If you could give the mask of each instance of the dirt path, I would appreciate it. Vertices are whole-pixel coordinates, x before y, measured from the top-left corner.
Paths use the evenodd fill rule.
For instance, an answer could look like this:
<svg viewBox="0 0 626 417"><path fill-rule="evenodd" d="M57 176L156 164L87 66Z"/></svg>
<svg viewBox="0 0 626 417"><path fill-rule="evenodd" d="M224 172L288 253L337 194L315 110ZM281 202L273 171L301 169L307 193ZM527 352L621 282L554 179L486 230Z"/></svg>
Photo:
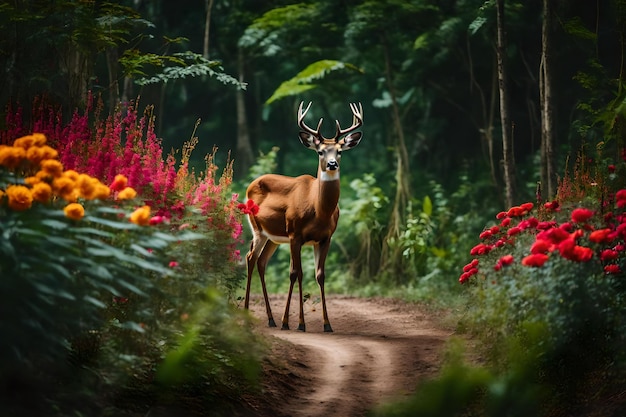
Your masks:
<svg viewBox="0 0 626 417"><path fill-rule="evenodd" d="M386 299L367 299L338 296L327 297L327 306L334 333L323 333L321 306L309 300L305 305L306 333L295 330L282 331L276 328L268 328L263 299L257 296L251 301L251 310L254 316L259 318L259 331L270 336L272 351L265 365L262 400L256 399L249 405L261 416L311 417L316 416L363 416L374 406L383 402L410 394L420 380L435 374L439 368L441 348L451 332L437 328L432 319L415 305ZM278 324L284 308L286 296L272 296L270 301L275 318ZM297 326L297 301L294 295L290 320L292 330Z"/></svg>

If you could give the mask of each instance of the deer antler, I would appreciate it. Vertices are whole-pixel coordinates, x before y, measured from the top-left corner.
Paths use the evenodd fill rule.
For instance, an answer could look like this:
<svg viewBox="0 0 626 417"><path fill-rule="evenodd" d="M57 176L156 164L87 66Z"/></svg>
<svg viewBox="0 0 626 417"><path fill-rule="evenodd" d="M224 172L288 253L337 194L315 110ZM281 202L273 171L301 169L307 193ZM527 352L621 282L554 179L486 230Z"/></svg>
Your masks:
<svg viewBox="0 0 626 417"><path fill-rule="evenodd" d="M352 131L357 129L362 126L363 122L363 114L362 107L361 103L358 103L358 108L356 103L350 103L350 107L353 114L353 119L352 126L346 129L341 129L340 122L336 120L337 131L334 140L338 141L340 137Z"/></svg>
<svg viewBox="0 0 626 417"><path fill-rule="evenodd" d="M314 136L319 139L321 134L319 132L322 124L323 118L320 118L316 131L306 125L304 122L304 118L309 109L313 102L309 102L308 106L303 110L303 102L301 102L299 106L298 113L298 126L304 131Z"/></svg>

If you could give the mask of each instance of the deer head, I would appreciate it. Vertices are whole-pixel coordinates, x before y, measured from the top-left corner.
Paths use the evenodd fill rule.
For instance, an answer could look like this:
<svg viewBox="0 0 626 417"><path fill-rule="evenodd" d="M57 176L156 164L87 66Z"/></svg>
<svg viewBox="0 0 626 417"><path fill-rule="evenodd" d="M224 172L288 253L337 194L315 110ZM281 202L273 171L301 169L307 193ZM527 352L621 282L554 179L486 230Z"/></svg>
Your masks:
<svg viewBox="0 0 626 417"><path fill-rule="evenodd" d="M317 151L319 158L319 171L322 175L322 179L334 179L338 178L339 166L342 151L351 149L358 145L362 137L362 132L353 132L362 126L363 122L363 114L361 104L350 103L350 107L353 114L353 123L348 129L342 129L338 120L336 120L336 132L334 138L326 138L321 135L320 130L323 120L321 117L315 130L307 126L304 122L304 118L312 103L310 102L304 110L302 101L298 110L298 125L301 129L299 136L301 142L305 147Z"/></svg>

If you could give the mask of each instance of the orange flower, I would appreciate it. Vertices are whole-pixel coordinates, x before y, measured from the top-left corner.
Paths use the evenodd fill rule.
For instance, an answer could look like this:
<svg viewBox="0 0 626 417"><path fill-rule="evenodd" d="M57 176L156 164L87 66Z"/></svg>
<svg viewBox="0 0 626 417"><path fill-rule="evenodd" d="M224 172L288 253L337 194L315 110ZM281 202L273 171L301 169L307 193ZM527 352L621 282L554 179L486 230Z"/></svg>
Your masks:
<svg viewBox="0 0 626 417"><path fill-rule="evenodd" d="M150 217L151 219L150 210L151 212L150 206L145 205L145 206L139 208L134 211L130 216L130 221L138 225L143 226L149 225Z"/></svg>
<svg viewBox="0 0 626 417"><path fill-rule="evenodd" d="M79 174L76 183L77 188L78 186L79 194L80 196L88 200L93 200L96 193L97 187L100 183L97 179L90 176L86 174Z"/></svg>
<svg viewBox="0 0 626 417"><path fill-rule="evenodd" d="M31 189L32 195L34 200L41 203L45 203L49 202L52 196L52 190L49 184L43 182L39 182L34 184L32 190Z"/></svg>
<svg viewBox="0 0 626 417"><path fill-rule="evenodd" d="M126 187L120 191L117 196L118 201L119 200L125 200L132 199L136 197L137 193L133 188L129 187Z"/></svg>
<svg viewBox="0 0 626 417"><path fill-rule="evenodd" d="M55 177L61 176L63 172L63 165L58 161L53 159L44 160L41 164L41 171L47 175Z"/></svg>
<svg viewBox="0 0 626 417"><path fill-rule="evenodd" d="M33 186L36 184L41 182L41 179L35 176L30 176L32 177L28 177L24 178L24 182L28 185Z"/></svg>
<svg viewBox="0 0 626 417"><path fill-rule="evenodd" d="M93 197L95 199L105 200L106 199L110 196L110 191L109 187L101 183L98 183L95 191Z"/></svg>
<svg viewBox="0 0 626 417"><path fill-rule="evenodd" d="M65 216L73 220L79 220L83 218L85 213L84 208L81 204L77 203L69 203L64 209Z"/></svg>
<svg viewBox="0 0 626 417"><path fill-rule="evenodd" d="M22 148L18 147L6 146L1 145L0 148L0 166L4 166L10 169L15 169L26 157L26 151Z"/></svg>
<svg viewBox="0 0 626 417"><path fill-rule="evenodd" d="M127 185L127 181L128 183L127 177L121 174L119 174L115 176L114 180L109 187L111 190L116 191L122 191Z"/></svg>
<svg viewBox="0 0 626 417"><path fill-rule="evenodd" d="M17 211L23 211L29 209L32 205L33 197L30 189L24 186L20 185L12 185L6 188L6 193L8 197L8 204L11 209Z"/></svg>
<svg viewBox="0 0 626 417"><path fill-rule="evenodd" d="M17 139L14 142L14 146L26 150L35 145L35 138L31 135L27 135Z"/></svg>
<svg viewBox="0 0 626 417"><path fill-rule="evenodd" d="M71 178L64 176L53 179L52 185L54 192L69 202L74 202L78 196L78 192L75 188L75 183Z"/></svg>

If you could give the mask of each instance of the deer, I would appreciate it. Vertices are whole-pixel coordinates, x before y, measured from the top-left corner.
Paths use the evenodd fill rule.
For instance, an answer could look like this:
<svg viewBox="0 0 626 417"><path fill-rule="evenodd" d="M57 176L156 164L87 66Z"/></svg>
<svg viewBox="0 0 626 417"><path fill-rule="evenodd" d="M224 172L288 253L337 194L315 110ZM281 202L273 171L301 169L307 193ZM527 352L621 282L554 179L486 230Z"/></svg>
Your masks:
<svg viewBox="0 0 626 417"><path fill-rule="evenodd" d="M305 124L304 119L312 103L304 109L302 101L298 107L297 121L300 129L299 140L305 147L316 151L319 157L317 176L305 175L294 177L275 174L265 174L252 181L247 188L245 209L253 237L246 257L247 279L244 308L249 309L251 279L256 264L259 275L263 293L269 327L276 327L269 301L265 281L266 265L280 244L290 244L290 284L281 328L289 331L289 314L293 288L297 281L299 292L299 331L306 331L304 316L302 285L302 267L301 250L304 245L312 245L314 249L315 273L321 296L324 332L333 332L327 313L325 293L325 263L339 218L340 168L341 153L357 146L362 138L362 132L354 132L363 125L363 113L361 104L350 103L353 119L352 126L342 129L337 119L335 137L326 138L319 132L324 118L321 118L315 130Z"/></svg>

